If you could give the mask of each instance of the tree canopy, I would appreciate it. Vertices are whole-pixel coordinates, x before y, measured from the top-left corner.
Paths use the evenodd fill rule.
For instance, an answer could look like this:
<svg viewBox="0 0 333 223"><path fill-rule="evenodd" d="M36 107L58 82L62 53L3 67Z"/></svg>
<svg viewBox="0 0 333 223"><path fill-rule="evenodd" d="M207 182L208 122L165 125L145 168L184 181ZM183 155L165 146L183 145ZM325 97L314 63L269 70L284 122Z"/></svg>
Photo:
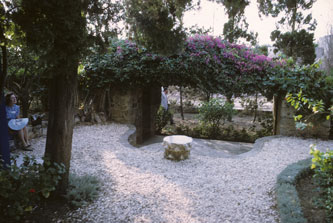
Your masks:
<svg viewBox="0 0 333 223"><path fill-rule="evenodd" d="M309 33L315 30L317 23L315 19L313 19L311 13L306 13L306 11L312 8L313 4L316 0L257 0L260 15L264 15L266 16L271 15L274 17L280 16L277 25L277 29L271 33L271 37L272 41L275 41L274 47L276 48L274 52L281 51L288 56L293 58L295 61L299 61L303 64L312 64L315 59L315 49L313 33ZM289 31L284 33L280 32L281 26L285 27Z"/></svg>
<svg viewBox="0 0 333 223"><path fill-rule="evenodd" d="M127 18L127 22L131 27L133 38L139 43L154 52L157 52L163 54L171 54L175 52L180 52L182 49L182 44L186 37L186 34L183 28L182 18L185 11L192 6L193 0L159 0L151 1L129 0L125 0Z"/></svg>
<svg viewBox="0 0 333 223"><path fill-rule="evenodd" d="M245 40L249 42L253 45L255 45L257 41L257 33L249 32L248 31L249 24L247 23L244 15L245 9L250 3L250 1L248 0L210 0L222 4L225 8L225 12L227 13L228 17L228 22L225 23L223 29L223 33L224 39L230 42L231 43L237 43L240 38L244 38Z"/></svg>
<svg viewBox="0 0 333 223"><path fill-rule="evenodd" d="M264 55L259 54L253 49L244 45L232 44L219 38L205 35L196 35L187 39L184 44L184 52L168 56L164 56L148 51L147 49L128 40L113 40L107 53L102 55L98 54L90 56L85 67L86 71L81 78L81 84L92 90L117 86L121 86L122 88L141 87L152 85L173 85L198 87L207 92L214 93L220 93L227 96L246 94L252 94L258 92L270 98L275 94L298 91L302 81L315 83L315 80L320 77L320 72L313 68L305 67L289 66L287 62L282 60L274 60Z"/></svg>

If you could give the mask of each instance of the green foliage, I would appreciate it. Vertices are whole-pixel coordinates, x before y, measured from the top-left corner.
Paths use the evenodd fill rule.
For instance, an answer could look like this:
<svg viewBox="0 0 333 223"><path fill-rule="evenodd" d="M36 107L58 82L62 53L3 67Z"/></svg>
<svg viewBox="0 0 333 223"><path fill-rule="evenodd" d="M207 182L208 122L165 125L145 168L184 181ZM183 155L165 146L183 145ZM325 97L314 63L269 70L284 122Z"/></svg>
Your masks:
<svg viewBox="0 0 333 223"><path fill-rule="evenodd" d="M271 39L275 42L273 46L275 47L274 51L276 54L279 50L289 57L291 57L296 61L300 61L301 64L313 64L316 58L315 51L314 37L314 33L310 33L303 29L298 31L282 33L278 30L273 31L271 35Z"/></svg>
<svg viewBox="0 0 333 223"><path fill-rule="evenodd" d="M65 197L72 206L76 207L76 208L84 205L88 202L90 202L97 198L99 193L100 183L97 177L88 175L80 176L74 175L70 175L69 178L69 186L66 193Z"/></svg>
<svg viewBox="0 0 333 223"><path fill-rule="evenodd" d="M333 112L333 99L333 91L331 79L330 77L325 75L317 69L318 65L314 64L310 66L305 66L300 69L300 74L304 73L308 74L296 80L292 80L288 83L294 83L299 89L291 86L287 88L289 93L286 96L286 100L291 106L295 108L296 112L294 117L296 126L296 130L297 129L303 130L308 127L313 127L319 124L325 120L329 120Z"/></svg>
<svg viewBox="0 0 333 223"><path fill-rule="evenodd" d="M172 115L169 111L165 109L161 106L160 106L157 112L155 122L156 131L157 133L161 133L162 129L171 121Z"/></svg>
<svg viewBox="0 0 333 223"><path fill-rule="evenodd" d="M236 43L240 38L244 38L246 41L251 42L252 45L255 45L257 41L257 33L254 34L253 32L248 32L248 27L249 27L248 23L247 23L244 15L245 9L250 3L250 1L248 0L210 0L223 4L223 5L228 16L228 20L224 25L223 30L223 34L226 40L227 40L231 43Z"/></svg>
<svg viewBox="0 0 333 223"><path fill-rule="evenodd" d="M72 66L76 67L72 72L76 72L77 64L71 64L75 61L78 61L82 54L86 45L86 19L81 15L86 6L84 1L76 0L71 1L59 0L44 1L42 0L24 0L19 2L18 8L20 9L15 16L15 21L22 29L26 34L26 38L27 42L35 51L40 56L40 60L44 61L48 68L48 76L61 75L69 74L68 68Z"/></svg>
<svg viewBox="0 0 333 223"><path fill-rule="evenodd" d="M232 117L235 113L234 109L233 111L234 104L223 101L220 99L216 99L214 98L204 103L199 107L199 118L203 124L209 127L208 130L208 135L216 135L219 133L219 129L221 125L223 125L226 120L231 120Z"/></svg>
<svg viewBox="0 0 333 223"><path fill-rule="evenodd" d="M257 50L258 54L264 54L262 55L268 56L268 45L263 45L261 46L256 46L255 50Z"/></svg>
<svg viewBox="0 0 333 223"><path fill-rule="evenodd" d="M17 165L15 159L12 160L13 163L9 169L0 169L0 215L9 221L14 220L19 221L21 217L30 212L38 205L41 200L50 197L51 192L55 191L56 187L65 171L64 166L45 160L43 164L38 163L35 158L25 156L23 160L23 164L20 166Z"/></svg>
<svg viewBox="0 0 333 223"><path fill-rule="evenodd" d="M287 93L286 98L287 102L296 109L297 113L294 117L295 120L296 128L302 130L306 128L307 126L311 127L325 120L326 119L330 119L333 112L333 106L329 107L331 103L330 99L327 99L327 96L329 96L333 93L325 89L320 89L317 91L317 95L311 95L310 97L301 90L297 94ZM327 94L325 102L321 99L313 99L318 97L318 94L320 94L320 90Z"/></svg>
<svg viewBox="0 0 333 223"><path fill-rule="evenodd" d="M288 56L292 56L296 62L298 58L301 58L301 64L310 64L314 62L315 56L315 50L313 34L306 31L303 27L308 26L307 31L314 31L317 25L316 20L312 20L312 14L310 13L306 15L306 10L310 10L316 0L311 0L307 1L301 0L257 0L259 4L259 10L260 14L268 15L272 15L273 17L277 17L281 14L278 24L283 25L289 27L289 32L281 34L279 26L277 24L277 29L271 33L271 38L275 43L276 51L280 50L281 51Z"/></svg>
<svg viewBox="0 0 333 223"><path fill-rule="evenodd" d="M109 45L109 39L117 36L121 34L121 29L118 25L119 22L124 20L125 16L124 7L122 1L96 0L86 0L87 6L85 9L84 14L87 23L86 28L88 33L88 37L86 40L88 45L93 46L93 51L101 52L105 52L105 51Z"/></svg>
<svg viewBox="0 0 333 223"><path fill-rule="evenodd" d="M200 35L208 35L209 32L212 32L212 28L211 27L208 29L203 28L205 27L198 27L197 23L196 25L194 25L188 28L185 28L186 33L187 37L199 34Z"/></svg>
<svg viewBox="0 0 333 223"><path fill-rule="evenodd" d="M258 120L262 128L263 129L256 130L255 138L261 138L266 136L270 136L273 135L273 118L271 117L266 117L262 118L258 118L260 119Z"/></svg>
<svg viewBox="0 0 333 223"><path fill-rule="evenodd" d="M271 15L274 17L281 15L280 20L277 22L282 25L287 25L291 28L292 32L304 26L308 26L308 30L313 31L317 25L316 20L312 19L312 13L305 15L306 11L312 8L313 4L317 0L310 0L306 1L302 0L257 0L260 15L262 14L266 16Z"/></svg>
<svg viewBox="0 0 333 223"><path fill-rule="evenodd" d="M43 78L43 73L46 69L38 63L38 56L31 51L28 47L24 46L18 47L12 47L8 48L8 72L6 80L6 87L10 92L14 92L18 96L19 102L21 106L21 110L23 117L28 117L28 112L30 109L30 104L34 101L41 101L43 104L43 108L46 110L48 104L48 100L47 82L45 78Z"/></svg>
<svg viewBox="0 0 333 223"><path fill-rule="evenodd" d="M182 16L187 7L191 6L192 0L171 0L165 1L159 0L151 1L127 0L125 2L128 19L126 20L131 26L135 39L144 46L154 52L157 52L166 55L181 51L186 34L182 27Z"/></svg>
<svg viewBox="0 0 333 223"><path fill-rule="evenodd" d="M214 131L211 125L206 125L202 123L194 125L187 122L175 122L175 126L168 126L162 129L162 133L169 135L186 135L195 138L203 138L208 139L223 140L239 142L249 142L253 143L256 139L261 138L266 136L270 136L273 134L272 129L272 119L266 119L260 124L264 127L258 130L252 127L248 129L244 128L240 130L233 127L233 125L225 125Z"/></svg>
<svg viewBox="0 0 333 223"><path fill-rule="evenodd" d="M323 197L322 202L321 202L326 210L326 216L328 221L326 222L330 222L333 221L333 165L333 150L329 150L326 152L322 152L318 150L317 150L315 145L311 145L311 147L310 154L313 155L311 169L314 169L315 172L314 177L316 179L320 186L321 190L323 193Z"/></svg>
<svg viewBox="0 0 333 223"><path fill-rule="evenodd" d="M218 38L214 38L210 36L197 36L189 37L185 43L184 50L181 54L169 56L163 56L149 52L147 49L127 40L111 40L108 53L100 55L91 55L88 59L84 69L87 71L80 76L82 88L92 91L121 85L123 88L142 87L153 85L166 85L191 86L208 93L219 93L230 97L234 95L239 96L243 94L254 94L259 93L270 99L275 95L284 95L288 92L298 92L300 88L314 95L328 98L323 90L318 93L318 89L327 87L321 71L318 70L319 65L315 64L310 66L295 66L291 60L278 60L274 61L270 58L263 55L257 54L255 50L242 45L231 44Z"/></svg>
<svg viewBox="0 0 333 223"><path fill-rule="evenodd" d="M319 64L314 64L312 65L302 66L286 65L286 67L275 67L270 75L265 78L263 82L264 88L267 88L268 91L266 95L269 99L272 92L275 95L286 95L288 92L293 94L298 93L300 89L308 95L314 98L323 99L326 103L326 101L330 101L329 95L326 95L331 87L326 84L325 77L323 74L323 71L319 70Z"/></svg>
<svg viewBox="0 0 333 223"><path fill-rule="evenodd" d="M296 184L299 179L310 174L311 172L310 167L311 159L306 159L290 165L279 174L277 178L276 189L277 206L281 220L281 222L292 223L305 223L308 221L303 217L302 209L296 188Z"/></svg>
<svg viewBox="0 0 333 223"><path fill-rule="evenodd" d="M273 61L269 58L263 55L256 54L253 49L243 45L231 44L223 40L209 36L201 36L197 35L193 37L189 37L185 43L183 52L179 54L166 57L152 53L145 48L127 40L111 40L108 53L100 55L91 55L88 59L85 68L86 72L81 77L82 86L91 90L107 88L113 85L122 86L123 88L137 86L144 87L150 85L169 85L190 86L195 87L209 93L219 93L230 96L245 93L251 94L257 92L264 94L268 93L273 86L281 83L275 83L275 79L270 80L270 77L282 73L288 73L288 68L286 68L283 61ZM267 87L262 83L270 83L271 85Z"/></svg>

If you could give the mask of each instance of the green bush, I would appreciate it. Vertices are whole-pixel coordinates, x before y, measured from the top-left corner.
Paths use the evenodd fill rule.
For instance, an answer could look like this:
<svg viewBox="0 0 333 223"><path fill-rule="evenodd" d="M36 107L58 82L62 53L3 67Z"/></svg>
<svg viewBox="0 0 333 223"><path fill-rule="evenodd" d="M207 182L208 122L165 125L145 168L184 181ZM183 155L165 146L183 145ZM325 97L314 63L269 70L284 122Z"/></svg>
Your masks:
<svg viewBox="0 0 333 223"><path fill-rule="evenodd" d="M167 125L169 121L171 121L172 114L167 110L166 110L161 106L160 106L156 115L155 122L155 129L157 133L161 133L162 129Z"/></svg>
<svg viewBox="0 0 333 223"><path fill-rule="evenodd" d="M1 216L8 221L18 221L26 214L30 213L35 207L39 205L41 200L49 197L51 192L55 190L57 185L61 179L61 175L65 172L65 167L56 163L52 163L48 160L44 159L43 164L38 163L34 157L25 156L22 165L18 166L14 157L12 160L12 165L7 169L0 169L0 216Z"/></svg>
<svg viewBox="0 0 333 223"><path fill-rule="evenodd" d="M70 175L69 180L69 187L65 196L65 198L69 201L71 205L75 207L79 207L97 198L99 190L100 184L99 180L94 176L86 175L84 176Z"/></svg>
<svg viewBox="0 0 333 223"><path fill-rule="evenodd" d="M226 120L231 120L233 115L235 112L233 108L235 106L231 103L230 103L220 100L222 99L216 99L214 98L204 103L199 107L199 118L202 123L206 128L205 130L207 135L210 136L216 136L219 134L220 130L220 126L224 124Z"/></svg>
<svg viewBox="0 0 333 223"><path fill-rule="evenodd" d="M321 202L326 210L326 214L328 219L328 222L333 222L333 150L332 150L325 152L321 152L313 145L312 144L310 152L313 156L311 168L315 171L314 177L317 181L319 183L320 187L323 192L324 196L323 200Z"/></svg>

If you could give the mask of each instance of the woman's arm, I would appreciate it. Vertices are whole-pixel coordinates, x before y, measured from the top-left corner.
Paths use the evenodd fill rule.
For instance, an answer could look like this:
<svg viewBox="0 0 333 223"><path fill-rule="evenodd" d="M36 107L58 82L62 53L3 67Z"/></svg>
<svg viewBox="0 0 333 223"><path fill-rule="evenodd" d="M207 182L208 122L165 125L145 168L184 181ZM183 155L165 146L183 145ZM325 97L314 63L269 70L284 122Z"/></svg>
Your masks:
<svg viewBox="0 0 333 223"><path fill-rule="evenodd" d="M20 118L20 106L16 105L15 107L16 113L16 119Z"/></svg>

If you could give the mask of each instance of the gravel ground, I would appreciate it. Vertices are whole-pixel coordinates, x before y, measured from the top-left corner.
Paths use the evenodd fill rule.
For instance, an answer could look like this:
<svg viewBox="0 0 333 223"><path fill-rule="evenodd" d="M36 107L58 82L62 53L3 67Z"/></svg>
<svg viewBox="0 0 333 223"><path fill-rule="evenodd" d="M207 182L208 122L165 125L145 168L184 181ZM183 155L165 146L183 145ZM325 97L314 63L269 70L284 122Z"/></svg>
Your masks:
<svg viewBox="0 0 333 223"><path fill-rule="evenodd" d="M258 152L231 158L205 155L200 149L209 152L210 148L194 148L189 159L181 162L170 161L163 158L163 147L159 144L153 144L145 147L135 148L123 143L123 139L128 130L127 125L112 124L108 125L79 126L74 129L71 171L81 175L88 174L98 176L102 184L100 196L96 201L65 216L60 222L157 222L186 222L190 223L201 222L209 223L222 222L248 223L255 222L279 222L279 218L275 208L274 187L277 175L288 165L302 159L309 157L309 144L316 143L321 149L332 148L333 141L307 140L289 137L275 138L267 140ZM42 156L45 144L45 138L41 138L32 141L35 150L32 154Z"/></svg>

